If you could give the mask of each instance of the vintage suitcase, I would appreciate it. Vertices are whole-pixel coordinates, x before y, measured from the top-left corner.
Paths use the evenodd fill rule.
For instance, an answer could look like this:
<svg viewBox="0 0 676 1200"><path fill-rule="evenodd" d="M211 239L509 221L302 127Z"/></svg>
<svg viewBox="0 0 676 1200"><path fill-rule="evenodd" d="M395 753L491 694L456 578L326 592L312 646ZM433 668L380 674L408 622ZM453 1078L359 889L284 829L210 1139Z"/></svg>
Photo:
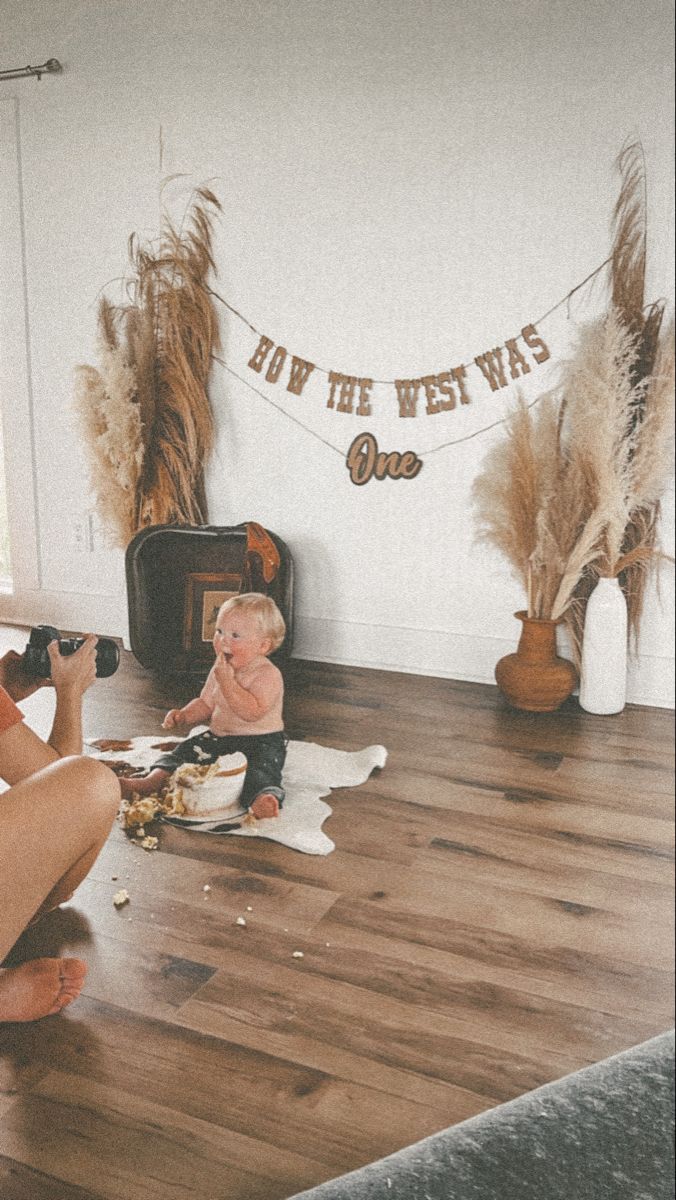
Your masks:
<svg viewBox="0 0 676 1200"><path fill-rule="evenodd" d="M286 639L271 657L280 667L289 656L293 645L293 560L286 544L276 535L253 521L230 527L210 526L157 525L141 530L128 545L125 559L127 588L130 643L133 654L142 665L164 675L183 674L205 676L214 661L212 638L217 610L228 596L245 591L261 591L275 599L286 623Z"/></svg>

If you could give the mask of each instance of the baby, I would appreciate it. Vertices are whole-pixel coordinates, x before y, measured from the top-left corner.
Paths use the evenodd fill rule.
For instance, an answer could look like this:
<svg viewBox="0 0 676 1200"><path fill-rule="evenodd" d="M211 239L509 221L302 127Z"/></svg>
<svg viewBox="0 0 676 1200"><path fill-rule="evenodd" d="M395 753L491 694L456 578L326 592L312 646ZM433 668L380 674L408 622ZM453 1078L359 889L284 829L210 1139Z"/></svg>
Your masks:
<svg viewBox="0 0 676 1200"><path fill-rule="evenodd" d="M209 729L182 742L175 749L159 757L146 777L120 779L123 796L160 792L179 765L188 762L202 765L216 761L219 756L241 751L249 760L240 802L258 819L278 817L284 797L281 778L288 740L284 732L282 719L283 681L281 673L267 656L281 644L285 635L284 620L274 601L261 593L244 593L229 599L219 609L213 641L216 659L200 694L181 708L169 710L163 722L163 728L169 730L184 724L209 723Z"/></svg>

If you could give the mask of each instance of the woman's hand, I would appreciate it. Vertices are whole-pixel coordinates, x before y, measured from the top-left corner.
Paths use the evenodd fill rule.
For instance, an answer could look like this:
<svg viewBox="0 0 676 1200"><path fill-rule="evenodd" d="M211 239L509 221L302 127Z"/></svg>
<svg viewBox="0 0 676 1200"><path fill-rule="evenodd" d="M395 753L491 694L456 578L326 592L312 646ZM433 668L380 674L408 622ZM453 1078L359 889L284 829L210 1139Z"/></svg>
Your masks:
<svg viewBox="0 0 676 1200"><path fill-rule="evenodd" d="M176 709L176 708L169 711L166 715L162 723L162 729L169 730L175 728L176 726L184 723L184 717L181 709Z"/></svg>
<svg viewBox="0 0 676 1200"><path fill-rule="evenodd" d="M56 692L72 692L81 695L89 688L96 678L96 648L98 637L90 634L74 654L66 656L61 655L58 641L54 640L47 647L51 665L51 679Z"/></svg>
<svg viewBox="0 0 676 1200"><path fill-rule="evenodd" d="M23 666L23 656L14 650L10 650L0 658L0 684L15 702L19 702L40 688L49 684L48 680L27 675Z"/></svg>

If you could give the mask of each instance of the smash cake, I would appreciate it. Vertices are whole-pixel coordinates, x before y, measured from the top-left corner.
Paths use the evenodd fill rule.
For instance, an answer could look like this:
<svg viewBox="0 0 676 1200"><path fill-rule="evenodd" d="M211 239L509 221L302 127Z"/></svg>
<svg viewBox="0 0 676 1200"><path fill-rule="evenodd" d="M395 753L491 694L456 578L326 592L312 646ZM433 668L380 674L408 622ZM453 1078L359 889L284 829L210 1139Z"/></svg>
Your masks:
<svg viewBox="0 0 676 1200"><path fill-rule="evenodd" d="M192 820L210 820L225 819L240 815L246 811L240 803L248 762L242 751L220 756L214 763L207 765L184 764L177 768L172 777L170 787L165 797L165 803L170 804L174 815L180 815Z"/></svg>

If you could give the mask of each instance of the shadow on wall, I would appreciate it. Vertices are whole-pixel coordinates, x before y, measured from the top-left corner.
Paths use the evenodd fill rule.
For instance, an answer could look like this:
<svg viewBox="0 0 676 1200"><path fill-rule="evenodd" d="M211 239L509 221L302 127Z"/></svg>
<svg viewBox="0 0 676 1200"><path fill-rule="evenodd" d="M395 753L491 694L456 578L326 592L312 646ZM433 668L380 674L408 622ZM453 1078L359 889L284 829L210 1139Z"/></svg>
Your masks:
<svg viewBox="0 0 676 1200"><path fill-rule="evenodd" d="M346 619L349 615L340 610L337 600L340 596L334 558L331 554L328 543L319 539L293 537L290 547L294 559L295 575L296 623L294 653L301 657L340 659L345 650L342 633ZM313 625L316 620L321 620L321 651L316 644L317 633L313 631ZM306 591L309 578L314 581L311 595ZM312 645L306 644L307 635L312 639ZM328 617L318 615L329 612Z"/></svg>

